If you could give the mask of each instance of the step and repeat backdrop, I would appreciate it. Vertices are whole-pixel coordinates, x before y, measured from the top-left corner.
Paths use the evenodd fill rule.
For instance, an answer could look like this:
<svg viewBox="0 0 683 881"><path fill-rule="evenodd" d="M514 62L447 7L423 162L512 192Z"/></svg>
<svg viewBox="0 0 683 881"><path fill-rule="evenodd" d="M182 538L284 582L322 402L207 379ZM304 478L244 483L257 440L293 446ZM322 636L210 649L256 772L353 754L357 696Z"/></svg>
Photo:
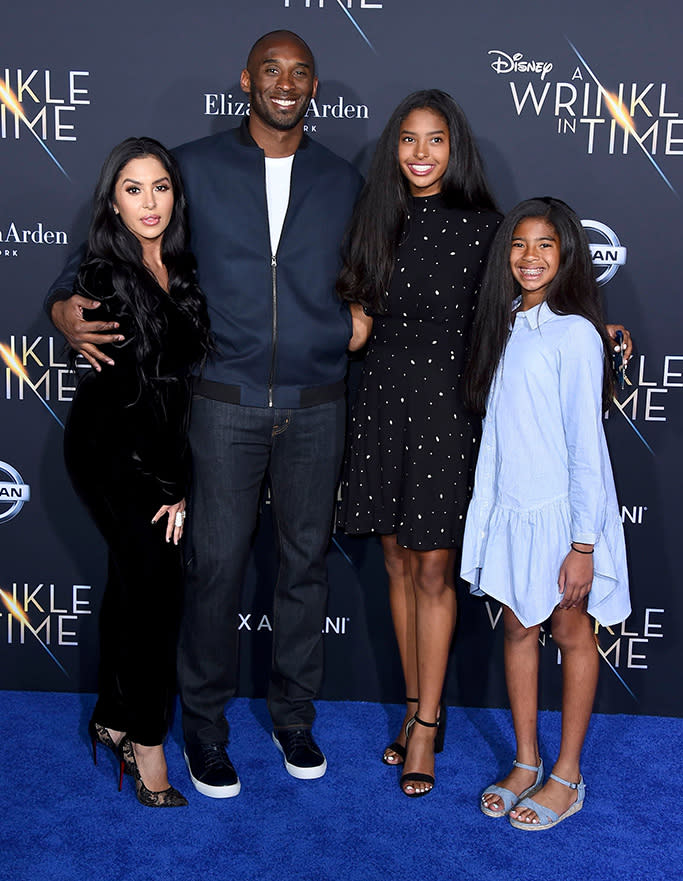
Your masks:
<svg viewBox="0 0 683 881"><path fill-rule="evenodd" d="M585 221L610 320L626 324L637 342L626 388L618 391L606 424L629 551L633 612L627 622L597 632L603 662L597 710L683 716L683 694L677 683L683 663L683 579L679 562L683 393L683 201L683 69L680 63L681 6L672 0L631 7L615 0L560 4L389 0L196 0L190 7L182 0L120 0L114 5L28 1L5 8L0 41L0 414L0 689L94 691L97 662L97 617L106 571L104 545L71 491L62 460L63 426L78 377L68 371L63 343L41 310L45 291L87 229L91 194L102 160L113 145L129 135L150 135L171 146L239 124L249 108L238 81L249 47L263 32L284 27L302 34L315 53L322 86L305 119L308 133L365 170L378 135L397 101L416 88L439 87L453 94L471 121L502 210L531 195L551 194L568 201ZM323 698L401 701L400 667L392 633L381 552L377 539L350 539L336 532L329 553L331 592L325 631L327 666ZM501 608L495 603L471 599L461 584L459 622L447 682L448 703L504 706ZM239 618L242 695L263 695L270 660L271 596L276 563L269 508L266 497ZM551 634L542 635L542 701L554 709L561 672ZM351 365L351 389L360 365Z"/></svg>

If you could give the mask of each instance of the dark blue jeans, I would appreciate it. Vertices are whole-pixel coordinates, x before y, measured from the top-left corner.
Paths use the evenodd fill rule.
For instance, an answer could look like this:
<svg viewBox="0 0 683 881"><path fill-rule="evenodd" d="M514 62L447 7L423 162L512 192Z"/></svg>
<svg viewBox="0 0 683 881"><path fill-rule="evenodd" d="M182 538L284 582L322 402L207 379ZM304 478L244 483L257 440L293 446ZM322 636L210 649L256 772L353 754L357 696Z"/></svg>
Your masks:
<svg viewBox="0 0 683 881"><path fill-rule="evenodd" d="M226 702L236 693L238 650L237 621L244 577L257 518L260 493L266 474L271 486L274 526L279 548L279 570L273 602L273 659L267 704L275 727L311 727L316 713L312 703L321 685L323 662L322 634L328 591L326 563L335 494L343 452L345 412L344 399L303 409L251 408L195 396L190 428L193 463L193 487L188 508L188 561L178 669L185 739L189 742L228 742L228 725L224 715Z"/></svg>

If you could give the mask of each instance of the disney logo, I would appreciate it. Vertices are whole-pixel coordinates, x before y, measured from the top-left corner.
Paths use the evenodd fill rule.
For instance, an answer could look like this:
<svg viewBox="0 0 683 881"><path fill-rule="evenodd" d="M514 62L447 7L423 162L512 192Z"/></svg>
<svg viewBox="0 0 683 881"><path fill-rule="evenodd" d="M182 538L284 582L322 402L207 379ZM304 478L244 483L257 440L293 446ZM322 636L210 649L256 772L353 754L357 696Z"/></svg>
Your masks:
<svg viewBox="0 0 683 881"><path fill-rule="evenodd" d="M491 64L492 69L498 74L505 74L515 72L540 74L542 81L553 68L552 62L528 60L524 60L523 53L516 53L511 56L506 53L499 50L489 50L488 54L497 56Z"/></svg>

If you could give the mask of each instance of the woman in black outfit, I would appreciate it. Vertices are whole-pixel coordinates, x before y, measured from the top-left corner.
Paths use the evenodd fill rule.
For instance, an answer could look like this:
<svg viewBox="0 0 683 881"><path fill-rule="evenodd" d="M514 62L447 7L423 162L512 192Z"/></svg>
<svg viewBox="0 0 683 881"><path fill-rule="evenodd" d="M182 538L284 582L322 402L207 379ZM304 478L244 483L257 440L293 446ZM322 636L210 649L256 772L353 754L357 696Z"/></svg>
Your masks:
<svg viewBox="0 0 683 881"><path fill-rule="evenodd" d="M129 138L114 148L104 164L97 186L86 257L79 270L73 291L100 303L83 315L90 320L117 321L120 339L107 347L111 362L100 371L91 371L81 380L70 412L65 437L65 460L73 485L108 544L108 577L101 605L99 695L89 727L94 753L98 742L115 752L128 773L134 776L138 800L148 806L182 806L188 802L169 784L163 748L174 690L175 649L181 603L182 563L179 542L183 531L189 464L187 430L193 369L202 364L211 349L206 304L195 280L193 258L187 249L186 201L176 162L161 144L150 138Z"/></svg>
<svg viewBox="0 0 683 881"><path fill-rule="evenodd" d="M397 107L379 139L368 177L354 214L338 290L343 299L362 303L375 319L354 410L343 487L341 527L350 534L379 533L389 580L390 605L405 679L407 708L401 732L383 754L385 764L405 766L400 786L409 797L425 796L434 786L434 755L442 746L446 716L440 702L456 614L455 561L463 540L464 516L471 491L479 422L466 411L459 388L476 294L490 243L500 220L484 175L481 160L465 115L449 95L434 89L408 95Z"/></svg>

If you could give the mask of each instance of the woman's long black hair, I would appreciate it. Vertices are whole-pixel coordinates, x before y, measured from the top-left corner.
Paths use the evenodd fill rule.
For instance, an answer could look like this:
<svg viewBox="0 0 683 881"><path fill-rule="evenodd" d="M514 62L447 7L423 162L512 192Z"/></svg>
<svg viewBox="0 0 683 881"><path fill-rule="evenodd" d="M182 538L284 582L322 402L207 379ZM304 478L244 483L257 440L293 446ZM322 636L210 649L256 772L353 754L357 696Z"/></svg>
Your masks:
<svg viewBox="0 0 683 881"><path fill-rule="evenodd" d="M482 417L486 414L486 402L495 372L509 338L511 314L514 300L522 293L510 269L510 253L513 234L519 223L528 218L542 218L554 227L560 242L560 264L555 277L548 286L545 302L555 314L574 314L582 316L591 322L603 340L605 355L603 375L603 409L607 409L612 398L611 349L612 344L606 331L601 301L594 275L588 239L578 216L565 202L551 197L538 197L521 202L507 214L497 232L489 252L486 270L479 295L470 344L470 358L465 375L464 393L466 405Z"/></svg>
<svg viewBox="0 0 683 881"><path fill-rule="evenodd" d="M86 295L96 298L97 291L88 291L88 279L93 279L93 270L103 261L111 266L113 286L135 328L135 355L141 380L146 383L154 372L154 365L149 364L149 353L159 350L164 327L158 306L159 295L150 272L144 264L141 244L114 210L115 185L124 167L133 159L154 157L159 160L169 177L174 197L172 215L161 242L161 259L168 272L169 295L190 319L195 332L195 347L198 362L202 362L213 349L205 300L195 280L195 259L188 249L188 231L187 204L182 180L176 160L160 142L150 137L130 137L115 146L103 164L94 194L93 214L89 230L87 254L76 281Z"/></svg>
<svg viewBox="0 0 683 881"><path fill-rule="evenodd" d="M385 294L393 272L396 250L409 213L411 196L408 183L401 171L398 159L399 136L402 123L414 109L428 109L443 117L448 126L450 146L449 163L441 183L441 195L447 207L495 210L495 203L485 179L482 161L466 116L450 95L440 90L432 89L418 91L407 96L393 112L378 141L366 182L358 201L345 242L343 267L337 283L337 291L342 300L361 303L373 312L384 312Z"/></svg>

